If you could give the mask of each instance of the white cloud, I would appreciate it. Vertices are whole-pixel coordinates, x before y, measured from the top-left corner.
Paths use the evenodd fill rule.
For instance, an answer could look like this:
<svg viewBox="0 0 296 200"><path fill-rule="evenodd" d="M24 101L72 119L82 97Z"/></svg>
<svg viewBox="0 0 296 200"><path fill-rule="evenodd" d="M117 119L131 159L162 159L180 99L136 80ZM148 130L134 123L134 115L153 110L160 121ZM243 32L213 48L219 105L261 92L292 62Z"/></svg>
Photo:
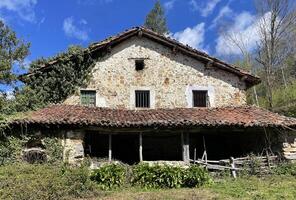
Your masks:
<svg viewBox="0 0 296 200"><path fill-rule="evenodd" d="M80 24L87 25L88 22L84 19L81 19L79 22Z"/></svg>
<svg viewBox="0 0 296 200"><path fill-rule="evenodd" d="M260 18L256 18L256 16L251 14L248 12L242 12L236 16L234 22L231 27L230 26L225 34L220 34L216 41L216 53L220 55L240 55L241 52L236 43L239 43L245 50L250 51L254 50L261 38L260 33L260 25L262 24L262 20L265 19L266 21L270 20L270 13L266 13L265 15ZM229 34L232 39L230 41L228 36Z"/></svg>
<svg viewBox="0 0 296 200"><path fill-rule="evenodd" d="M210 14L212 13L216 6L221 0L207 0L206 3L205 5L205 3L197 2L197 0L190 0L189 4L192 6L193 10L199 11L201 14L201 16L206 17Z"/></svg>
<svg viewBox="0 0 296 200"><path fill-rule="evenodd" d="M35 5L37 4L37 0L1 0L0 3L0 9L4 9L10 11L16 12L20 18L21 17L24 20L31 22L36 22L36 18L34 10Z"/></svg>
<svg viewBox="0 0 296 200"><path fill-rule="evenodd" d="M89 39L88 32L87 30L77 26L77 25L74 24L74 21L73 17L69 17L65 19L63 23L63 29L65 33L68 37L72 37L77 39L82 40L84 41ZM79 23L83 25L87 24L86 20L82 20L84 21Z"/></svg>
<svg viewBox="0 0 296 200"><path fill-rule="evenodd" d="M221 9L218 14L214 19L212 22L211 26L209 27L211 28L215 27L221 19L226 18L224 17L230 16L234 14L232 9L227 5L222 8Z"/></svg>
<svg viewBox="0 0 296 200"><path fill-rule="evenodd" d="M8 88L4 90L1 90L0 88L0 97L3 97L8 100L13 100L15 98L14 91L12 88Z"/></svg>
<svg viewBox="0 0 296 200"><path fill-rule="evenodd" d="M173 8L176 1L177 0L171 0L166 2L165 1L164 6L165 10L168 11L172 9Z"/></svg>
<svg viewBox="0 0 296 200"><path fill-rule="evenodd" d="M205 30L205 23L200 23L193 27L188 27L182 31L171 34L172 37L184 44L186 44L194 48L203 49L204 44Z"/></svg>

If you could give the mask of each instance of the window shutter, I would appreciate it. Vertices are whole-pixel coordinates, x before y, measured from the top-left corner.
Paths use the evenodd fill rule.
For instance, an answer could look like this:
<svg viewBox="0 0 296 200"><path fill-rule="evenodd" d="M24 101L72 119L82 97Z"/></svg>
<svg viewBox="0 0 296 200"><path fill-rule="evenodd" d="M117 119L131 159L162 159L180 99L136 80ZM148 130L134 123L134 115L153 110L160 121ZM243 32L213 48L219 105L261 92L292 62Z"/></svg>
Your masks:
<svg viewBox="0 0 296 200"><path fill-rule="evenodd" d="M82 105L91 106L95 106L96 104L96 91L85 90L81 90L80 92L81 96L81 103Z"/></svg>

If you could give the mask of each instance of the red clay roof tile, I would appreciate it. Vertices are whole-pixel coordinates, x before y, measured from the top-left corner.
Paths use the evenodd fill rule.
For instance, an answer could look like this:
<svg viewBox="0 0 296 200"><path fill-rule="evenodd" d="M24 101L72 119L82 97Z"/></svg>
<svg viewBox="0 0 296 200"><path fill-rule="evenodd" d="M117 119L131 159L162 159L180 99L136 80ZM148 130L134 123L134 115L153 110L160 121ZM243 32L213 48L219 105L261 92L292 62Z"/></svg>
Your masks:
<svg viewBox="0 0 296 200"><path fill-rule="evenodd" d="M28 124L51 125L49 124L58 125L71 125L107 127L129 128L150 127L173 127L218 126L230 126L253 127L296 127L296 119L283 116L261 108L251 106L233 107L209 108L186 108L164 109L134 110L116 109L92 107L88 107L76 105L53 105L46 108L38 110L33 112L26 118L13 121L12 124L17 124L24 123Z"/></svg>

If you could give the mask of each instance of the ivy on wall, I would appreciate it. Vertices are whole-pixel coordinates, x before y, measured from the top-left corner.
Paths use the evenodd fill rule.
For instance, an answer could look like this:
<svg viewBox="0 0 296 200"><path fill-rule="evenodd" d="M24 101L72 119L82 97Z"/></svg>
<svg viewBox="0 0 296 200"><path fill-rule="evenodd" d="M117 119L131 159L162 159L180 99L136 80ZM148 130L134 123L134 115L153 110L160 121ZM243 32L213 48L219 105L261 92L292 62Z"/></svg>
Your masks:
<svg viewBox="0 0 296 200"><path fill-rule="evenodd" d="M29 87L37 93L42 95L41 101L48 103L59 103L75 92L76 88L85 85L89 79L91 70L95 63L96 59L93 59L91 53L86 49L84 49L78 46L69 47L68 51L49 59L40 59L32 63L30 67L30 71L34 73L27 77L25 77L25 81ZM45 65L56 59L58 61L53 64L51 64L50 69L41 70L37 70L40 66Z"/></svg>

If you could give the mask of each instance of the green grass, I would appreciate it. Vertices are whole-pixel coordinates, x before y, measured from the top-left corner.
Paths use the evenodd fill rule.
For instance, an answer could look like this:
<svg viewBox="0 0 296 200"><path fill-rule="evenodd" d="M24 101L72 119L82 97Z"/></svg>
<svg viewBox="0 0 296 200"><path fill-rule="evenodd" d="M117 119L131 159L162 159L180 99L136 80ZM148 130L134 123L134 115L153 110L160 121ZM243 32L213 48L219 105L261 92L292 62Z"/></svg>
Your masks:
<svg viewBox="0 0 296 200"><path fill-rule="evenodd" d="M243 177L235 180L230 177L215 179L211 184L197 188L165 189L145 189L138 187L132 187L128 185L109 191L101 191L97 185L89 179L89 173L88 169L84 167L78 168L71 168L63 166L43 165L15 164L0 166L0 199L12 199L25 200L29 199L33 200L38 199L74 199L93 200L97 199L110 200L128 200L132 199L143 200L154 200L163 199L168 200L201 199L264 199L268 200L277 199L296 199L296 180L295 176L289 175L277 175L261 177Z"/></svg>
<svg viewBox="0 0 296 200"><path fill-rule="evenodd" d="M151 200L162 199L168 200L195 199L251 199L249 200L258 199L264 199L268 200L277 199L296 199L296 181L295 177L289 176L270 176L261 178L255 177L239 178L235 180L231 178L227 178L216 180L212 185L204 187L191 189L169 189L149 190L145 190L138 188L128 188L107 193L105 197L101 199L107 200L111 200L120 199L124 200L135 199Z"/></svg>

